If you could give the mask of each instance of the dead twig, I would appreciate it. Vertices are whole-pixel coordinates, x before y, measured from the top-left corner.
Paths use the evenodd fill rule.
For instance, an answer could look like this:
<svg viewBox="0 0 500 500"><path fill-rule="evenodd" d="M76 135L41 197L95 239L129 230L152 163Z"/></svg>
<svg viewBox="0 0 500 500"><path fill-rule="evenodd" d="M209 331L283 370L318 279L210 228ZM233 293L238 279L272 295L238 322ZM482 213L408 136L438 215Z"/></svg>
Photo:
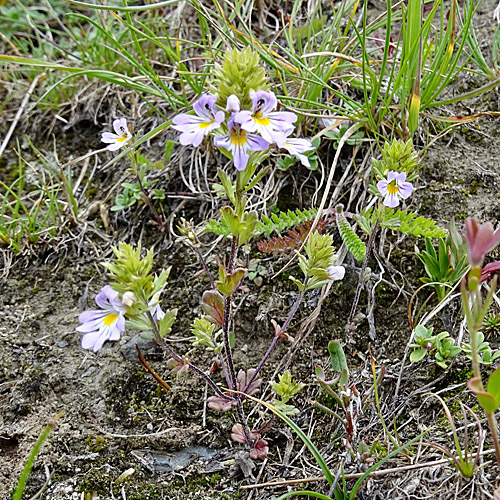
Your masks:
<svg viewBox="0 0 500 500"><path fill-rule="evenodd" d="M23 99L19 108L9 129L0 147L0 158L1 158L19 121L24 111L35 88L39 81L45 79L45 73L36 76Z"/></svg>
<svg viewBox="0 0 500 500"><path fill-rule="evenodd" d="M446 458L430 462L397 467L375 471L371 473L367 476L368 478L403 472L410 470L414 470L441 465L448 464L450 463L450 458ZM241 489L251 489L280 486L288 486L297 484L327 481L325 476L320 477L309 477L298 479L278 481L271 481L264 483L240 486ZM362 477L364 473L343 474L344 479L358 479ZM481 453L481 456L492 454L496 451L492 450L486 450Z"/></svg>

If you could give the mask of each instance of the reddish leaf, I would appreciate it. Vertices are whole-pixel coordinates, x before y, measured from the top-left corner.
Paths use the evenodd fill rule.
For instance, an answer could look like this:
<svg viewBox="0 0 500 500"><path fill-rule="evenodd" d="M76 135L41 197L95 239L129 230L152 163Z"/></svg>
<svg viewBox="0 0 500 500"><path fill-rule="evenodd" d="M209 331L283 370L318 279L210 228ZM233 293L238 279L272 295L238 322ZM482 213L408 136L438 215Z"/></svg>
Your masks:
<svg viewBox="0 0 500 500"><path fill-rule="evenodd" d="M255 460L256 459L262 459L262 460L266 458L268 453L268 443L265 439L260 439L255 442L254 446L250 451L250 457Z"/></svg>
<svg viewBox="0 0 500 500"><path fill-rule="evenodd" d="M480 281L481 283L487 280L491 277L493 273L500 271L500 261L495 261L487 264L482 268L481 273L481 277Z"/></svg>
<svg viewBox="0 0 500 500"><path fill-rule="evenodd" d="M229 411L232 407L236 405L236 401L223 398L219 396L210 396L207 400L208 407L215 410L224 412Z"/></svg>
<svg viewBox="0 0 500 500"><path fill-rule="evenodd" d="M238 391L243 391L247 384L253 376L256 370L253 367L245 372L242 370L240 370L237 376L237 383L236 383ZM262 383L262 379L257 375L255 378L247 389L245 393L251 396L255 394L260 390L260 386Z"/></svg>
<svg viewBox="0 0 500 500"><path fill-rule="evenodd" d="M217 325L221 326L223 325L224 309L224 299L222 295L216 290L208 290L203 293L201 305L202 309L206 315L206 319Z"/></svg>

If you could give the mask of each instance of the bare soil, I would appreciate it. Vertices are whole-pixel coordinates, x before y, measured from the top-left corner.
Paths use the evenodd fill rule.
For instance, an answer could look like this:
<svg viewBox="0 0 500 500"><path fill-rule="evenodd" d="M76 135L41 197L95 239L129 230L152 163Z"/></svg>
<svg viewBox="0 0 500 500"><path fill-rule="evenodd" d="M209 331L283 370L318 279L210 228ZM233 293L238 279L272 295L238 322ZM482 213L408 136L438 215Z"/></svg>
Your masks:
<svg viewBox="0 0 500 500"><path fill-rule="evenodd" d="M8 498L41 431L58 412L65 411L38 455L24 495L28 499L43 488L43 500L96 499L272 499L298 486L268 487L254 490L241 487L268 481L322 476L311 455L294 433L278 420L266 436L271 448L267 460L252 462L244 449L228 438L236 415L213 412L205 407L206 385L192 375L179 379L170 377L160 350L128 331L119 342L107 343L98 354L82 350L76 327L79 312L93 306L93 297L107 281L105 271L98 263L111 258L111 246L121 240L155 246L156 268L173 267L163 306L180 308L172 336L174 348L187 353L190 321L200 313L199 300L208 283L195 257L181 244L142 222L149 217L145 210L116 215L103 209L53 243L32 247L18 258L1 249L5 269L0 271L0 498ZM470 364L462 355L446 372L428 362L412 365L403 358L411 333L406 309L424 271L414 255L414 246L423 242L384 233L385 246L378 245L369 264L373 272L362 295L358 328L346 346L352 377L361 392L372 385L370 354L387 371L379 390L383 417L390 428L397 427L401 444L438 424L421 441L438 442L453 449L448 426L437 400L424 396L429 391L445 397L458 422L462 422L458 400L475 407L475 402L466 392L465 383L470 374ZM460 126L430 146L421 165L418 191L412 203L419 213L446 227L453 216L459 227L468 215L498 224L500 209L500 125L497 118L487 117ZM289 331L296 343L281 343L263 373L266 381L287 369L306 386L294 402L301 411L295 419L329 459L330 468L336 473L342 460L347 475L365 471L369 464L349 460L343 444L343 428L332 418L313 409L310 400L328 402L313 377L315 364L328 367L327 341L344 337L344 326L352 303L359 265L348 258L346 279L334 285L322 304L318 293L310 293ZM358 498L383 499L482 499L491 498L500 478L492 454L485 454L473 479L465 480L450 464L439 462L444 454L418 443L407 458L401 454L381 467L400 469L367 480ZM267 267L261 283L249 282L234 300L240 306L235 324L238 368L255 366L269 344L273 331L270 320L283 321L295 297L286 276L271 277L285 261L276 262L252 248L251 256ZM284 185L277 203L283 209L297 206L293 200L301 199L306 208L318 180L299 171L280 175ZM389 446L374 404L370 404L357 423L356 443L380 443L372 458L379 461ZM175 198L165 201L165 212L199 219L209 211L210 200L194 197L184 201ZM456 338L462 321L458 299L439 314L435 329L446 328ZM481 111L499 111L499 94L495 91L452 112L465 115ZM138 343L151 366L172 385L169 392L163 391L137 360L134 344ZM482 3L476 25L485 38L493 34L491 15L495 1ZM99 173L94 180L101 190L121 177L117 171L113 174ZM258 425L266 419L263 409L247 404L251 421ZM182 190L182 183L169 174L162 186L168 191ZM466 78L456 83L453 92L465 92L478 82ZM203 366L210 367L211 356L194 352L191 358ZM314 482L307 488L328 493L326 482ZM406 470L410 462L431 466ZM416 148L422 150L426 139L425 130ZM471 445L477 446L477 434L472 430ZM498 338L489 338L492 347L499 348ZM210 176L215 173L215 161L211 159ZM492 448L489 436L484 449ZM346 166L352 151L342 160Z"/></svg>

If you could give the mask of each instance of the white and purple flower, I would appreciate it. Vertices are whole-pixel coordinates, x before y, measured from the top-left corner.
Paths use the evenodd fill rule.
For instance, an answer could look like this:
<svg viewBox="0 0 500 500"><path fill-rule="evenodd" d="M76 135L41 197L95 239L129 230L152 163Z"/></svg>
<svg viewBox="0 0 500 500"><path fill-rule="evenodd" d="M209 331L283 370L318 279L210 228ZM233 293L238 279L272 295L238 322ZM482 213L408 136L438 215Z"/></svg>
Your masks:
<svg viewBox="0 0 500 500"><path fill-rule="evenodd" d="M191 145L198 147L206 136L212 131L220 127L225 118L224 112L216 109L216 103L217 97L209 94L202 94L200 98L192 105L196 115L182 113L174 117L172 128L181 132L179 140L182 145Z"/></svg>
<svg viewBox="0 0 500 500"><path fill-rule="evenodd" d="M277 99L274 93L270 91L257 90L259 91L250 91L250 97L252 101L252 109L240 111L235 115L235 121L241 124L241 128L248 132L258 132L267 142L272 143L282 142L284 138L292 132L294 128L294 124L297 120L297 115L291 112L281 111L274 111L277 106Z"/></svg>
<svg viewBox="0 0 500 500"><path fill-rule="evenodd" d="M110 151L115 151L121 148L132 138L132 134L129 129L126 118L120 118L113 121L113 127L116 133L107 132L103 132L101 137L101 141L109 145L105 148Z"/></svg>
<svg viewBox="0 0 500 500"><path fill-rule="evenodd" d="M310 162L308 157L303 153L315 149L311 142L307 139L284 137L278 144L279 148L286 149L288 153L298 158L303 165L308 168L310 167Z"/></svg>
<svg viewBox="0 0 500 500"><path fill-rule="evenodd" d="M247 167L250 152L259 151L266 151L269 147L269 142L257 135L243 130L240 124L235 122L234 118L231 118L228 123L228 133L224 136L214 136L214 142L215 146L224 148L232 154L235 167L238 171L242 171Z"/></svg>
<svg viewBox="0 0 500 500"><path fill-rule="evenodd" d="M157 293L149 300L148 305L150 308L149 312L153 318L156 322L161 321L165 316L165 312L161 309L160 302L160 296L163 290L161 290Z"/></svg>
<svg viewBox="0 0 500 500"><path fill-rule="evenodd" d="M407 199L411 194L413 190L413 186L410 182L406 182L406 172L391 171L388 172L387 180L381 180L377 183L377 187L380 193L385 197L383 203L386 207L394 208L398 206L401 199Z"/></svg>
<svg viewBox="0 0 500 500"><path fill-rule="evenodd" d="M102 310L92 310L82 312L79 316L79 320L82 324L75 329L86 334L82 338L81 344L84 349L91 349L95 352L101 349L105 341L110 340L114 341L119 340L121 334L125 329L125 319L124 315L127 310L120 300L118 292L114 290L111 286L105 285L95 298L95 302Z"/></svg>

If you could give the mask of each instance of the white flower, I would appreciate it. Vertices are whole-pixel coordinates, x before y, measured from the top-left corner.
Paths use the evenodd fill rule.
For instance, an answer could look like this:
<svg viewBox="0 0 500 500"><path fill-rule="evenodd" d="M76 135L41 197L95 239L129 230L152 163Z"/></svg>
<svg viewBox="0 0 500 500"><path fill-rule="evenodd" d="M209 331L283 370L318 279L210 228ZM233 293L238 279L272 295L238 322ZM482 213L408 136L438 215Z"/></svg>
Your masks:
<svg viewBox="0 0 500 500"><path fill-rule="evenodd" d="M161 321L164 317L165 316L165 312L161 309L160 302L160 296L163 291L163 289L162 289L152 297L148 303L148 305L150 308L150 313L154 320L157 321Z"/></svg>
<svg viewBox="0 0 500 500"><path fill-rule="evenodd" d="M127 307L132 307L132 306L137 300L136 296L135 296L134 292L130 291L128 291L123 294L121 301L122 299L122 304Z"/></svg>
<svg viewBox="0 0 500 500"><path fill-rule="evenodd" d="M345 272L345 268L342 266L329 265L326 269L327 272L330 280L334 281L341 280L344 278Z"/></svg>
<svg viewBox="0 0 500 500"><path fill-rule="evenodd" d="M116 133L106 132L102 133L101 141L110 145L105 148L110 151L115 151L119 149L125 145L132 137L132 135L128 127L126 118L120 118L113 121L113 127Z"/></svg>
<svg viewBox="0 0 500 500"><path fill-rule="evenodd" d="M500 23L500 1L498 5L495 9L493 13L494 20L495 18L497 22Z"/></svg>
<svg viewBox="0 0 500 500"><path fill-rule="evenodd" d="M314 149L311 142L307 139L295 138L286 137L283 142L279 142L278 146L283 149L286 149L290 155L297 157L303 165L309 168L310 166L309 158L304 153L310 151Z"/></svg>

